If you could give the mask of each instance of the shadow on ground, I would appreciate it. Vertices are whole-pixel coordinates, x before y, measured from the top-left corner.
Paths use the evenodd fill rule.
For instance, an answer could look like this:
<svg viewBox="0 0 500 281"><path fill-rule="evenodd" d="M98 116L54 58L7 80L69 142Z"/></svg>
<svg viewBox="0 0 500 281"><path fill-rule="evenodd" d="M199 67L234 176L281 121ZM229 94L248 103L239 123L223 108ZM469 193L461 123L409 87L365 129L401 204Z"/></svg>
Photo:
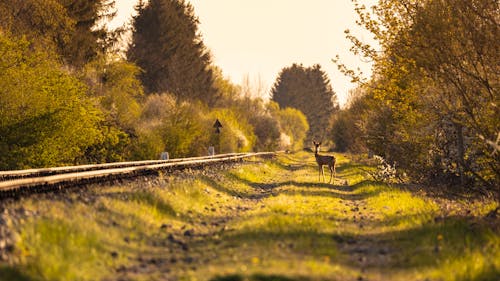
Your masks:
<svg viewBox="0 0 500 281"><path fill-rule="evenodd" d="M0 265L0 281L38 281L38 279L34 279L25 275L19 270L15 268L9 267L1 267Z"/></svg>
<svg viewBox="0 0 500 281"><path fill-rule="evenodd" d="M310 279L302 277L296 278L291 278L279 275L273 275L253 274L255 275L248 276L238 275L234 275L220 276L210 279L210 281L307 281Z"/></svg>

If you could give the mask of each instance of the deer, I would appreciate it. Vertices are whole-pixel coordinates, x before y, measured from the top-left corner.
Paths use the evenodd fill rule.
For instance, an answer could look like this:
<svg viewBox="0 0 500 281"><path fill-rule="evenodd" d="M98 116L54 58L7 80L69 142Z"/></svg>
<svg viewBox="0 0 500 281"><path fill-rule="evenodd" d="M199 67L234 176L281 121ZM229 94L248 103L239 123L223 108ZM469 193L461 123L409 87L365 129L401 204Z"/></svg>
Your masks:
<svg viewBox="0 0 500 281"><path fill-rule="evenodd" d="M320 149L321 143L321 142L312 141L315 147L315 151L314 155L317 163L319 167L319 172L318 181L320 181L321 174L323 177L323 182L325 182L325 178L324 173L323 166L327 165L330 171L330 179L328 183L331 183L335 176L335 170L336 158L333 156L325 155L321 155L318 153Z"/></svg>

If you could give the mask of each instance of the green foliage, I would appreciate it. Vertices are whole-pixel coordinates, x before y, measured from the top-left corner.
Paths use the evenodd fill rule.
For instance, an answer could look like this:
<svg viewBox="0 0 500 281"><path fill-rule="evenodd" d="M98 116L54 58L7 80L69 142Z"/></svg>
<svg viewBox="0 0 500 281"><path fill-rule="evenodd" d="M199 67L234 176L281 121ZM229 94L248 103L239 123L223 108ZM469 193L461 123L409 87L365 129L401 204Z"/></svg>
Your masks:
<svg viewBox="0 0 500 281"><path fill-rule="evenodd" d="M135 149L135 158L144 159L157 159L163 151L168 151L173 158L187 156L193 156L194 152L190 150L194 141L203 135L197 114L198 110L193 110L193 106L185 102L178 102L174 96L167 94L154 94L148 96L145 102L141 119L137 131L138 137Z"/></svg>
<svg viewBox="0 0 500 281"><path fill-rule="evenodd" d="M210 55L203 43L198 32L198 21L192 6L184 0L150 0L147 5L142 2L137 8L138 15L134 19L132 41L128 53L128 58L144 70L141 78L147 93L155 93L168 92L183 100L200 100L213 106L219 97L214 84L214 76L210 67Z"/></svg>
<svg viewBox="0 0 500 281"><path fill-rule="evenodd" d="M164 119L163 123L160 127L162 138L165 142L165 151L168 151L172 157L180 157L206 155L208 147L206 145L207 132L209 131L203 117L203 111L199 110L199 104L191 104L184 102L178 102L175 107L166 109L169 113L168 118Z"/></svg>
<svg viewBox="0 0 500 281"><path fill-rule="evenodd" d="M277 118L279 121L280 126L287 139L289 140L287 145L282 144L282 148L289 149L295 151L303 149L304 145L304 141L307 133L309 129L309 125L307 121L306 117L300 110L293 108L287 107L276 112Z"/></svg>
<svg viewBox="0 0 500 281"><path fill-rule="evenodd" d="M275 115L271 114L273 110L269 110L270 104L265 104L263 100L258 98L254 99L248 96L241 96L232 101L231 109L236 112L253 127L253 133L255 134L256 138L254 149L256 151L272 151L278 149L279 147L281 131L279 123Z"/></svg>
<svg viewBox="0 0 500 281"><path fill-rule="evenodd" d="M81 224L71 223L59 220L42 220L34 222L21 233L21 242L19 246L23 252L32 257L27 267L26 273L37 276L41 280L94 280L94 275L104 275L106 271L106 265L110 264L111 256L105 252L103 243L104 233L97 233L87 224L82 222ZM61 263L60 260L65 260L65 263Z"/></svg>
<svg viewBox="0 0 500 281"><path fill-rule="evenodd" d="M279 149L280 144L280 140L281 134L278 120L268 113L264 113L262 114L253 116L250 120L251 123L254 128L255 135L257 136L256 151L271 151Z"/></svg>
<svg viewBox="0 0 500 281"><path fill-rule="evenodd" d="M83 67L82 75L82 79L89 87L89 94L99 101L99 108L103 112L105 119L100 125L102 136L95 144L87 149L84 156L78 162L100 163L105 162L124 161L128 159L130 151L130 138L134 136L141 112L141 107L140 100L143 95L142 85L137 77L139 73L138 67L130 63L118 58L101 56Z"/></svg>
<svg viewBox="0 0 500 281"><path fill-rule="evenodd" d="M75 23L73 32L72 32L68 41L60 46L62 57L70 64L74 66L80 67L96 58L106 50L113 43L110 35L102 21L112 19L116 13L114 10L115 0L56 0L64 6L68 15Z"/></svg>
<svg viewBox="0 0 500 281"><path fill-rule="evenodd" d="M354 139L351 133L355 127L354 120L350 118L345 111L341 111L336 114L332 127L332 141L334 142L336 151L341 152L347 152L352 146L352 141Z"/></svg>
<svg viewBox="0 0 500 281"><path fill-rule="evenodd" d="M219 153L240 152L246 152L251 151L254 146L256 139L252 126L239 114L232 110L228 109L215 109L210 113L211 118L209 120L214 120L219 119L223 126L219 135L213 133L214 129L210 127L210 134L212 135L211 142L215 147L217 153L217 149L220 149Z"/></svg>
<svg viewBox="0 0 500 281"><path fill-rule="evenodd" d="M215 68L216 78L216 85L221 93L222 97L219 101L219 105L224 108L231 108L232 112L237 112L240 120L246 120L253 128L253 132L256 137L254 148L257 151L271 151L279 149L288 149L297 150L302 148L303 142L309 127L306 118L303 113L298 110L291 108L280 109L278 104L272 101L266 103L260 98L252 98L252 96L258 96L259 87L253 87L250 85L241 86L235 85L223 77L221 71Z"/></svg>
<svg viewBox="0 0 500 281"><path fill-rule="evenodd" d="M278 103L281 108L291 107L302 111L306 116L310 126L309 135L309 139L326 139L329 126L330 117L338 107L336 96L331 87L329 79L326 74L318 64L311 67L305 67L294 63L292 66L283 68L278 77L272 89L272 100Z"/></svg>
<svg viewBox="0 0 500 281"><path fill-rule="evenodd" d="M362 133L368 148L391 162L395 162L416 180L437 180L465 185L476 183L492 187L500 180L500 154L496 153L495 141L500 131L498 104L499 97L498 84L498 26L494 19L498 14L498 2L487 0L461 1L453 0L401 1L381 0L371 13L356 1L356 10L360 17L360 24L370 31L379 42L381 53L346 32L353 45L353 51L374 61L374 73L370 82L366 82L340 63L338 67L357 81L363 81L368 102L364 112L369 114L360 117L351 114L359 111L349 109L343 118L339 118L335 133L340 136L340 126L351 128L358 120L362 121Z"/></svg>
<svg viewBox="0 0 500 281"><path fill-rule="evenodd" d="M69 15L67 11L60 1L56 0L5 0L0 2L0 18L3 18L0 22L0 29L16 37L26 36L32 43L47 50L60 51L65 45L70 43L72 35L75 29L76 22Z"/></svg>
<svg viewBox="0 0 500 281"><path fill-rule="evenodd" d="M494 186L500 181L500 154L491 153L492 149L483 139L494 140L500 132L500 112L497 107L500 96L498 74L500 70L498 59L500 48L497 42L499 34L498 24L493 19L498 16L498 2L488 0L478 0L467 2L452 0L445 1L430 1L416 15L414 27L407 32L415 39L411 50L405 51L406 55L416 63L415 71L422 75L424 82L431 81L429 91L425 96L427 102L435 104L428 110L439 118L437 129L441 134L439 151L435 155L443 160L441 165L447 172L459 175L462 181L467 177ZM457 168L452 168L446 162L455 164Z"/></svg>
<svg viewBox="0 0 500 281"><path fill-rule="evenodd" d="M245 98L242 95L242 87L233 83L229 78L225 77L222 71L219 67L212 65L211 67L214 78L214 86L220 94L220 96L216 103L217 107L227 108L237 106L240 104L244 103Z"/></svg>
<svg viewBox="0 0 500 281"><path fill-rule="evenodd" d="M131 147L131 160L145 160L158 159L163 151L165 151L165 145L163 141L159 132L153 128L148 126L147 128L139 128L136 133L137 137L132 140Z"/></svg>
<svg viewBox="0 0 500 281"><path fill-rule="evenodd" d="M85 66L83 79L90 87L90 91L92 95L99 99L102 108L106 113L110 122L125 130L131 130L139 117L141 108L139 102L143 95L143 89L139 79L137 77L141 71L136 65L118 58L108 57L102 56Z"/></svg>
<svg viewBox="0 0 500 281"><path fill-rule="evenodd" d="M76 79L60 69L59 65L42 52L31 50L29 41L23 40L17 40L0 35L0 165L2 169L9 169L31 167L39 167L73 163L74 159L82 155L85 149L96 142L100 135L98 124L102 117L94 105L94 101L86 96L86 87Z"/></svg>
<svg viewBox="0 0 500 281"><path fill-rule="evenodd" d="M94 144L86 148L84 154L76 159L76 163L104 163L125 161L129 159L131 139L129 135L115 126L107 125L106 122L100 122L99 127L100 133L100 137L96 139Z"/></svg>
<svg viewBox="0 0 500 281"><path fill-rule="evenodd" d="M3 81L9 85L3 93L10 100L18 100L22 107L31 108L37 113L24 114L23 120L11 120L5 129L10 134L5 139L3 147L11 152L3 157L10 159L4 167L19 167L57 165L79 162L102 162L124 160L129 137L123 132L132 133L140 108L136 98L142 94L142 87L136 78L139 71L137 67L123 61L105 59L97 54L103 53L109 43L109 35L102 25L97 24L102 20L112 18L114 1L100 0L90 1L41 0L15 1L0 2L0 13L3 19L0 28L17 41L28 40L25 47L35 51L23 50L19 61L30 57L26 65L18 64L6 65L10 72L3 75L10 78L23 77L22 80ZM77 81L75 74L68 71L62 71L63 67L57 61L61 59L73 66L80 67L92 60L86 67L82 79L88 87ZM89 93L100 102L101 108L94 108L95 101L86 97ZM53 135L57 131L66 135L73 134L72 137ZM27 159L17 164L20 158ZM40 105L34 106L37 101Z"/></svg>
<svg viewBox="0 0 500 281"><path fill-rule="evenodd" d="M185 101L180 101L171 94L152 94L147 97L140 122L137 129L138 135L134 150L135 159L157 159L162 151L168 151L171 157L181 157L207 155L209 146L214 146L216 153L238 152L251 151L256 141L252 126L240 115L236 111L229 109L215 109L211 111L200 103L189 103ZM220 134L216 134L213 125L216 119L219 119L223 126Z"/></svg>
<svg viewBox="0 0 500 281"><path fill-rule="evenodd" d="M26 36L32 43L38 47L55 51L69 64L79 67L95 58L112 44L110 35L100 21L106 19L114 17L114 1L110 0L24 0L5 0L0 3L1 29L16 37Z"/></svg>

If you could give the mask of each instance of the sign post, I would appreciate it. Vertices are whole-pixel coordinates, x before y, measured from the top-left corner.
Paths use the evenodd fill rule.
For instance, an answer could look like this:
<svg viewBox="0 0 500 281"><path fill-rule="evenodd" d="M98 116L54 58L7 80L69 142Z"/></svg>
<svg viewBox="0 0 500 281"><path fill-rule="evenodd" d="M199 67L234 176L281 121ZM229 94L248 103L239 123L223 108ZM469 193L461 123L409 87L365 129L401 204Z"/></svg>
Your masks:
<svg viewBox="0 0 500 281"><path fill-rule="evenodd" d="M221 151L220 136L221 128L223 127L221 123L217 118L213 126L215 129L216 138L216 142L218 147L218 152L220 155Z"/></svg>

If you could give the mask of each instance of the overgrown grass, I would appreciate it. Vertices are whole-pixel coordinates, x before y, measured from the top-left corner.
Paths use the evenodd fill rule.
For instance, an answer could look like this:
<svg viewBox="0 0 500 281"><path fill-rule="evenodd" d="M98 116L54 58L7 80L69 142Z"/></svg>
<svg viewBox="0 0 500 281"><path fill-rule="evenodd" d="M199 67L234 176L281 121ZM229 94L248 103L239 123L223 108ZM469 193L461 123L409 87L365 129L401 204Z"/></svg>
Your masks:
<svg viewBox="0 0 500 281"><path fill-rule="evenodd" d="M44 202L28 201L24 206L42 213L39 217L27 219L20 230L20 238L17 245L17 252L23 265L18 270L33 280L95 280L95 276L106 276L110 274L109 270L121 259L111 257L113 249L119 247L122 234L119 230L112 226L102 222L105 218L103 213L86 205L76 202L70 206L61 202Z"/></svg>
<svg viewBox="0 0 500 281"><path fill-rule="evenodd" d="M92 230L89 226L70 224L62 221L40 220L25 228L21 235L22 243L20 244L21 254L26 257L26 266L28 271L42 280L93 280L94 275L104 275L111 264L111 260L104 250L105 241L100 235L104 234Z"/></svg>
<svg viewBox="0 0 500 281"><path fill-rule="evenodd" d="M500 240L498 221L483 220L485 214L499 205L497 201L469 206L470 212L465 217L463 210L447 210L445 217L441 206L431 198L419 196L405 189L371 181L367 173L375 168L351 162L346 156L338 155L337 177L334 184L318 182L318 172L312 153L301 152L296 154L284 154L273 160L256 159L250 163L208 176L201 174L185 178L163 177L118 186L89 188L84 192L24 199L8 207L14 209L22 207L38 214L15 225L20 237L15 249L19 260L15 265L0 265L0 280L163 280L167 279L192 280L355 280L360 278L376 280L496 280L500 273Z"/></svg>

